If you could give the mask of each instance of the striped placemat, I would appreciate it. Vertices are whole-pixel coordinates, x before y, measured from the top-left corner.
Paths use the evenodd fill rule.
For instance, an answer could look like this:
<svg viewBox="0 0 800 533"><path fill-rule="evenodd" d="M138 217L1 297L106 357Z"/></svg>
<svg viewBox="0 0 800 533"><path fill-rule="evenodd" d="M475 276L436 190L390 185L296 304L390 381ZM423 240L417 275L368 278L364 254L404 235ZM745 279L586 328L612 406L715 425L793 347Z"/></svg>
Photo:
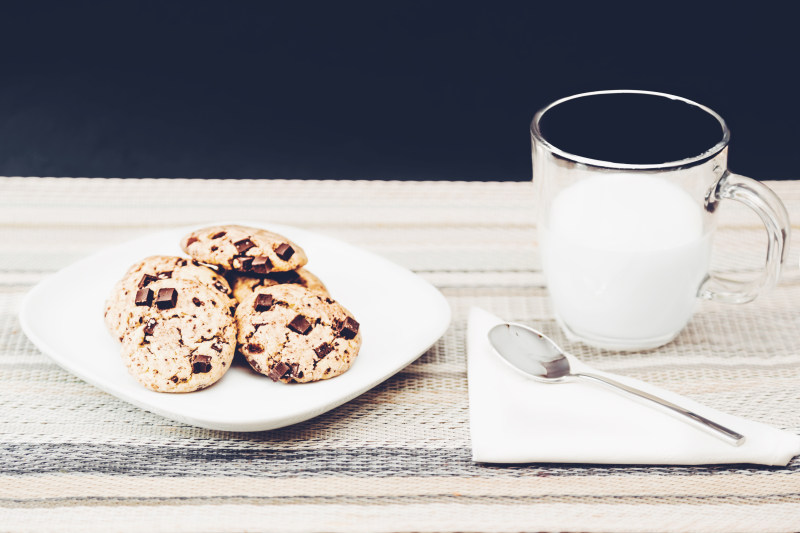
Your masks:
<svg viewBox="0 0 800 533"><path fill-rule="evenodd" d="M469 306L478 305L505 318L538 326L596 367L655 383L725 411L800 433L800 228L795 224L789 264L779 288L743 307L704 302L688 328L669 346L641 355L604 352L569 344L554 323L539 270L531 183L281 181L277 180L151 180L0 178L0 531L694 531L707 532L800 530L800 458L783 468L746 465L679 467L556 465L487 466L472 463L470 455L464 332ZM351 242L410 268L439 287L453 308L453 323L443 338L415 363L363 396L318 418L288 428L253 434L215 432L175 423L111 397L57 367L22 335L16 314L25 292L43 277L103 247L164 228L236 218L295 225ZM756 216L735 206L723 206L714 257L715 269L746 277L764 260L765 234ZM800 220L800 182L772 182L795 221Z"/></svg>

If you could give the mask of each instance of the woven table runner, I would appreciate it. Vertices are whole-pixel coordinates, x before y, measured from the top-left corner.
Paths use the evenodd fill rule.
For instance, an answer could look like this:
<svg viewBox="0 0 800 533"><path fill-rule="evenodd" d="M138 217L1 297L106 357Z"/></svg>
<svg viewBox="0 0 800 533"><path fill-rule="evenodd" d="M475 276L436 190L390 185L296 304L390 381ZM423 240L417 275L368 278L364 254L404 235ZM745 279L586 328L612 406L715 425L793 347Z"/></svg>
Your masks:
<svg viewBox="0 0 800 533"><path fill-rule="evenodd" d="M604 531L625 532L674 531L720 532L800 530L800 459L783 468L742 465L672 467L566 465L479 465L470 460L465 341L466 313L475 304L508 320L534 325L595 367L650 382L722 410L800 434L800 182L769 182L786 204L795 223L787 268L779 286L750 304L735 306L703 301L688 328L670 345L641 355L606 352L568 343L555 324L539 268L531 183L281 181L277 180L151 180L0 178L0 531ZM87 384L57 366L30 343L20 329L17 313L24 294L45 276L101 248L169 227L224 220L249 220L293 225L341 239L379 254L418 273L441 289L453 309L453 323L444 336L414 364L355 400L305 423L261 433L225 433L186 426L138 409ZM763 262L767 240L759 219L747 210L723 203L714 251L714 269L735 276L751 277Z"/></svg>

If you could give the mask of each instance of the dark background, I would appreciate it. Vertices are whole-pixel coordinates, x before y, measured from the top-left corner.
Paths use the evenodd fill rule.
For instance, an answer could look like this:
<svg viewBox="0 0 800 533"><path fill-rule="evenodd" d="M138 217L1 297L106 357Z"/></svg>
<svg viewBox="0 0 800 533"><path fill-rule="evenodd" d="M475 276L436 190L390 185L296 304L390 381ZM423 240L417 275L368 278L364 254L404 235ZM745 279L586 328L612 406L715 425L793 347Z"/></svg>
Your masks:
<svg viewBox="0 0 800 533"><path fill-rule="evenodd" d="M128 2L25 2L0 4L0 175L235 178L306 178L524 180L530 178L529 121L536 110L550 101L577 92L615 88L649 89L677 94L704 103L724 115L732 131L731 169L761 179L798 178L794 157L800 143L797 68L800 48L791 4L719 4L641 3L464 2Z"/></svg>

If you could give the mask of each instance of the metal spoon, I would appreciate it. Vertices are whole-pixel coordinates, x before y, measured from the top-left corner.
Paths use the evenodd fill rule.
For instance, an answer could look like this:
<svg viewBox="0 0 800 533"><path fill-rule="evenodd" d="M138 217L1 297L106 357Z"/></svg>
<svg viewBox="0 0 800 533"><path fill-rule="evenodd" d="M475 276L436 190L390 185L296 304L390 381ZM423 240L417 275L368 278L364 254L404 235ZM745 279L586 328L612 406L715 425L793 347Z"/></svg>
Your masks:
<svg viewBox="0 0 800 533"><path fill-rule="evenodd" d="M740 446L745 440L744 436L687 409L643 391L634 388L606 377L584 372L572 373L569 361L562 350L550 339L534 329L518 324L503 323L492 328L488 334L490 343L498 355L510 366L535 380L547 383L565 382L571 378L580 378L595 381L614 388L653 402L685 417L697 425L734 446Z"/></svg>

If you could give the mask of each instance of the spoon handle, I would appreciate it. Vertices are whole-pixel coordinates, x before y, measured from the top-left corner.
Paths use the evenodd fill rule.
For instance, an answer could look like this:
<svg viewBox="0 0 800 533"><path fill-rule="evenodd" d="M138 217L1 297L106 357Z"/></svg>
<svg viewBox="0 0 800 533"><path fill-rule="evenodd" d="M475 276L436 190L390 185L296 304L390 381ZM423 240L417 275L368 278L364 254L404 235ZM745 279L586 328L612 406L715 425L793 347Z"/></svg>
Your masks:
<svg viewBox="0 0 800 533"><path fill-rule="evenodd" d="M734 446L739 446L744 443L745 439L743 435L706 418L685 408L641 390L629 386L609 378L587 373L576 373L575 377L585 378L597 381L642 398L646 399L680 414L693 421L701 427L730 444Z"/></svg>

